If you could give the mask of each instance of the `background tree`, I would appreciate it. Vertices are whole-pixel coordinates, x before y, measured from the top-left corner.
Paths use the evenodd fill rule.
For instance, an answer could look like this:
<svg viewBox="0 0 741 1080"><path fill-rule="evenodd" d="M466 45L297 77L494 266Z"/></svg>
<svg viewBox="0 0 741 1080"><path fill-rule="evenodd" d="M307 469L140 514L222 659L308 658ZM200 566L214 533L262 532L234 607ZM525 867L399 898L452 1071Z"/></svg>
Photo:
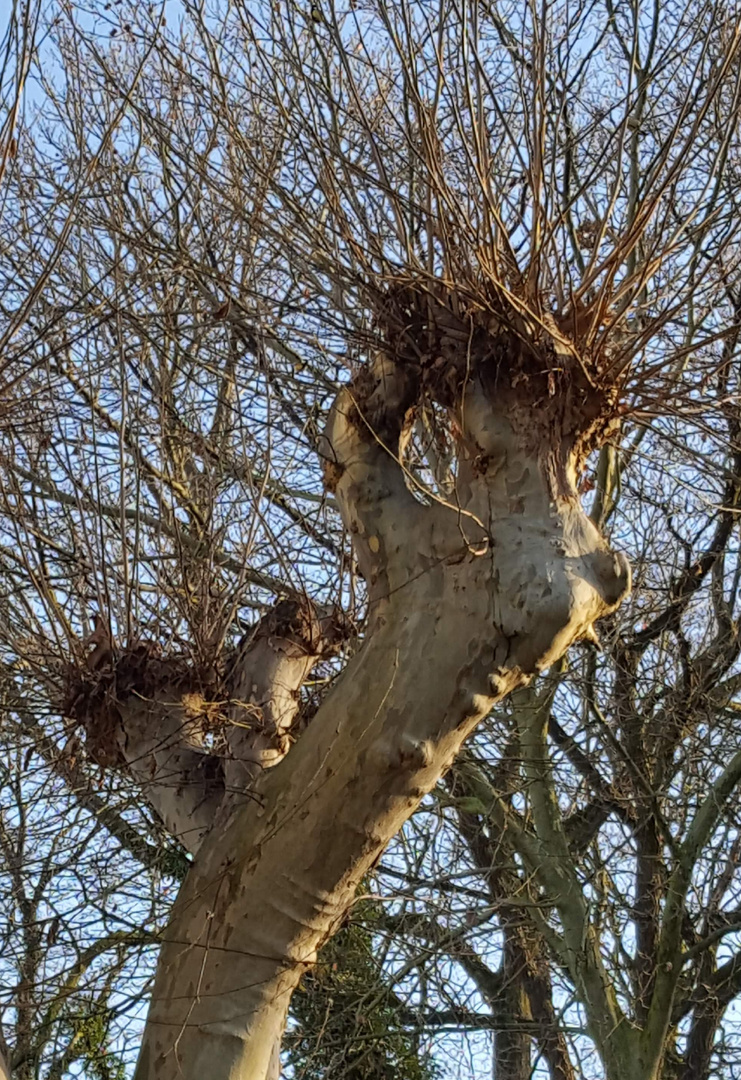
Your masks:
<svg viewBox="0 0 741 1080"><path fill-rule="evenodd" d="M87 1020L126 1010L117 996L129 954L162 928L161 893L141 919L145 937L108 942L108 908L89 923L106 970L95 968L69 1022L69 957L84 941L70 913L81 889L66 885L69 949L48 974L49 1022L32 1048L23 1032L42 1004L38 935L55 909L27 896L39 883L20 862L22 809L34 800L70 822L63 842L38 835L35 858L62 882L91 819L154 876L182 877L184 855L163 838L163 824L196 859L168 930L139 1076L272 1071L290 993L393 833L420 806L374 878L387 915L366 925L374 946L387 939L385 1002L418 1034L459 1026L495 1030L497 1075L694 1076L732 1065L736 1047L721 1025L736 992L735 748L738 436L736 416L738 26L722 6L679 9L371 5L303 10L288 3L172 13L120 5L50 11L24 113L11 107L4 135L3 268L3 627L7 729L16 739L4 865L28 910L9 1027L15 1069L69 1069L68 1045L96 1069ZM491 704L552 663L609 611L599 660L590 646L491 714ZM17 101L31 59L25 8L8 38L10 101ZM636 565L634 600L615 614L627 586L625 562L608 552L595 527L608 525ZM590 524L577 508L574 473L585 464L594 491ZM489 712L465 757L435 786L465 734ZM42 790L52 776L69 787L74 803Z"/></svg>

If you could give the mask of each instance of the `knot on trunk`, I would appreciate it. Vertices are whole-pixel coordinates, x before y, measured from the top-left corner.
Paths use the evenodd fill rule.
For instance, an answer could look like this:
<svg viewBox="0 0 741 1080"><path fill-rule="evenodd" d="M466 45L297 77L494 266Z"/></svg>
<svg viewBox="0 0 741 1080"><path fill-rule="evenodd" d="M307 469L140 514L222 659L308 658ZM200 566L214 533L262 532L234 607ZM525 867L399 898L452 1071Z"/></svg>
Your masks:
<svg viewBox="0 0 741 1080"><path fill-rule="evenodd" d="M84 729L88 756L103 767L127 768L168 827L192 851L196 850L218 811L229 799L247 796L260 771L283 759L293 740L302 684L317 660L332 656L352 630L347 620L335 609L315 607L304 597L280 600L255 626L231 655L217 658L210 666L198 668L184 656L164 656L157 642L140 642L128 649L116 648L109 632L104 655L95 640L86 666L70 666L64 712Z"/></svg>
<svg viewBox="0 0 741 1080"><path fill-rule="evenodd" d="M87 753L94 762L104 767L123 767L128 763L122 747L122 708L134 702L145 702L164 697L180 704L190 726L196 725L204 732L218 727L226 694L223 682L223 664L214 665L207 669L196 670L186 657L162 655L161 647L156 642L140 642L128 649L110 648L104 666L89 667L69 666L63 710L65 715L78 722L85 732Z"/></svg>
<svg viewBox="0 0 741 1080"><path fill-rule="evenodd" d="M252 648L264 636L277 648L299 655L310 655L318 658L331 656L347 639L352 629L349 621L340 609L316 606L306 596L282 599L243 637L232 660L233 667L248 648Z"/></svg>
<svg viewBox="0 0 741 1080"><path fill-rule="evenodd" d="M620 382L603 350L594 346L594 324L598 314L583 306L560 313L544 310L538 303L517 303L516 295L505 294L489 282L479 280L454 288L441 281L392 283L378 303L376 323L380 338L379 348L403 373L407 393L403 401L387 405L397 413L396 422L400 430L407 410L421 398L430 399L455 412L459 409L468 383L478 377L487 396L500 409L523 405L545 417L575 441L587 434L587 445L579 449L582 457L595 443L604 438L614 418ZM367 370L355 380L359 399L366 401ZM386 414L383 423L388 430L392 423Z"/></svg>
<svg viewBox="0 0 741 1080"><path fill-rule="evenodd" d="M317 661L333 656L352 631L349 621L336 609L318 607L302 596L280 601L241 642L232 661L227 681L229 686L228 725L226 733L227 785L239 795L249 789L261 770L278 764L289 750L298 729L300 718L300 690Z"/></svg>
<svg viewBox="0 0 741 1080"><path fill-rule="evenodd" d="M369 596L369 632L388 621L387 609L407 605L414 590L423 605L432 590L440 607L476 593L480 599L478 638L497 642L493 674L501 686L503 672L518 668L526 678L554 661L576 639L594 636L593 622L613 610L631 587L626 557L612 552L579 503L577 480L587 454L615 430L620 385L614 368L596 346L587 311L572 320L483 286L453 289L440 282L392 283L377 304L376 325L381 341L378 354L339 394L328 419L322 452Z"/></svg>

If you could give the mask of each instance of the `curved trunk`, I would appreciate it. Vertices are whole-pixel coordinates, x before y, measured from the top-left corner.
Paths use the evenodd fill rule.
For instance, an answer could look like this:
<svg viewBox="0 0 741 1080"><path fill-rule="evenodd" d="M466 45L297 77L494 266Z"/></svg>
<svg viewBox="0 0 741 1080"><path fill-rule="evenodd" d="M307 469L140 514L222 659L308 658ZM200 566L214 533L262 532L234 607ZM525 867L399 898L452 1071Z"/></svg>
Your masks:
<svg viewBox="0 0 741 1080"><path fill-rule="evenodd" d="M321 945L340 924L358 885L420 801L450 765L465 738L496 701L555 661L573 640L591 633L594 620L615 607L630 585L626 559L612 554L579 506L573 484L575 445L561 419L540 418L532 398L524 402L472 376L464 381L456 412L460 457L455 497L424 506L412 496L400 458L419 388L405 367L382 360L338 396L326 433L325 466L369 589L370 611L366 641L326 699L308 730L279 767L261 774L252 800L220 810L178 897L162 949L136 1080L263 1080L274 1075L291 993Z"/></svg>

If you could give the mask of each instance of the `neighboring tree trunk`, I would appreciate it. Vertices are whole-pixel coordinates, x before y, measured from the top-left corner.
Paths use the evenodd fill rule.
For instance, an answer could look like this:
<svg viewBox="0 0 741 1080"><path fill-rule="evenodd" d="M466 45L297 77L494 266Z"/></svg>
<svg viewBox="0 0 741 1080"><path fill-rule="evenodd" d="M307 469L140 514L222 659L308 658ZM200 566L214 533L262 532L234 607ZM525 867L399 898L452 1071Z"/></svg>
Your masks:
<svg viewBox="0 0 741 1080"><path fill-rule="evenodd" d="M450 358L427 366L380 359L340 393L327 426L324 455L327 484L334 491L369 591L366 640L280 768L261 773L251 798L221 806L181 890L165 935L136 1080L264 1080L277 1074L279 1048L292 992L322 944L339 925L359 883L424 796L450 765L467 735L496 702L557 660L573 641L590 634L594 621L617 606L631 584L626 559L610 553L596 528L581 510L573 483L582 456L600 432L606 400L585 385L573 357L556 353L551 342L526 347L519 335L485 339L485 358L478 360L464 344L472 333L465 322L430 355ZM400 463L417 402L430 393L447 406L458 436L459 458L454 498L424 505L408 490L414 483ZM602 1047L621 1037L622 1026L608 1017L596 1037ZM584 968L600 961L584 942ZM443 344L456 333L455 350ZM154 761L154 788L161 784Z"/></svg>
<svg viewBox="0 0 741 1080"><path fill-rule="evenodd" d="M501 906L497 916L505 939L501 972L505 1001L499 1004L500 986L491 995L479 980L479 989L495 1014L501 1013L504 1022L525 1013L531 1021L531 1033L525 1035L498 1029L495 1034L495 1077L528 1080L531 1075L530 1044L535 1038L539 1054L547 1064L551 1080L575 1080L567 1046L554 1005L550 969L545 944L530 916L521 881L513 868L511 847L505 835L484 830L477 816L461 811L459 818L462 833L469 845L475 864L486 877L492 902ZM485 806L495 799L509 796L518 785L518 765L521 755L519 737L510 738L500 763L499 776L500 786L489 786L479 772L469 763L457 766L453 772L455 791L478 800ZM514 896L523 896L523 906L519 911L508 903Z"/></svg>
<svg viewBox="0 0 741 1080"><path fill-rule="evenodd" d="M492 1005L496 1026L495 1032L493 1080L531 1080L531 1052L532 1034L522 1029L522 1024L531 1018L528 998L524 988L522 976L522 955L513 928L505 926L502 966L503 983L499 997Z"/></svg>

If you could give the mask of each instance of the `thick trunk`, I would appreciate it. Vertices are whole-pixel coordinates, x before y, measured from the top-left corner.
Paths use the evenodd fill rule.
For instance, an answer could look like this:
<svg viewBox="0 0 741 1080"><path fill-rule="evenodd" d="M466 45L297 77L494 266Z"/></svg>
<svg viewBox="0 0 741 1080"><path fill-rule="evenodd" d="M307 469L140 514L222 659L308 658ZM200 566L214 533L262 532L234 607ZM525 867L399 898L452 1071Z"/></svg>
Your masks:
<svg viewBox="0 0 741 1080"><path fill-rule="evenodd" d="M531 401L519 413L513 396L466 375L456 412L461 454L454 500L424 506L411 495L398 456L418 390L405 369L382 362L340 395L327 430L326 467L369 590L370 610L366 642L325 701L307 732L279 767L260 776L257 799L230 808L210 832L179 895L163 946L136 1080L261 1080L272 1075L293 989L347 909L359 883L418 804L452 762L464 739L494 703L556 660L572 641L589 633L595 619L615 607L630 585L626 560L612 555L578 505L573 486L572 440L561 427L536 429Z"/></svg>
<svg viewBox="0 0 741 1080"><path fill-rule="evenodd" d="M312 739L300 740L282 766L266 777L260 789L262 807L247 804L214 842L205 843L179 897L163 951L138 1077L167 1077L167 1061L172 1060L172 1075L202 1076L207 1064L220 1060L219 1077L262 1078L283 1027L290 994L325 939L339 923L361 879L449 762L492 698L477 695L471 684L477 674L485 683L488 657L467 656L466 608L460 603L459 650L441 633L433 605L416 603L414 615L396 612L351 665L331 699L312 723ZM433 664L422 687L418 672L419 656L431 657Z"/></svg>

